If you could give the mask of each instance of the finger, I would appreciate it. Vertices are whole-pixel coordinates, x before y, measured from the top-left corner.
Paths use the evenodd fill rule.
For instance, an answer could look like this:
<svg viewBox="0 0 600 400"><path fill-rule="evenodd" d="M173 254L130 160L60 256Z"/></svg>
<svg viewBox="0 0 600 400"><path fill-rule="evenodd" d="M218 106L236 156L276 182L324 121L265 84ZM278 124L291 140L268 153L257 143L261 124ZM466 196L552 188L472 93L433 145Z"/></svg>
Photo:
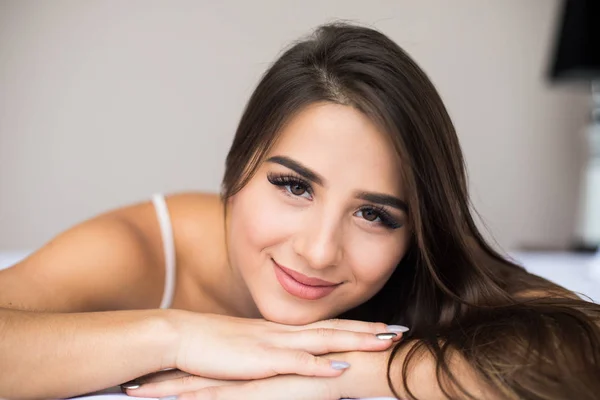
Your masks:
<svg viewBox="0 0 600 400"><path fill-rule="evenodd" d="M192 392L212 386L218 386L237 384L240 381L227 381L211 379L192 375L186 375L173 379L141 384L139 388L126 390L127 395L135 397L154 398L158 398L167 396L178 395L185 392Z"/></svg>
<svg viewBox="0 0 600 400"><path fill-rule="evenodd" d="M287 400L338 400L341 396L331 388L326 379L286 376L278 376L276 377L255 381L233 386L210 387L191 393L185 393L177 397L177 400L229 400L233 399L256 400L280 400L284 398Z"/></svg>
<svg viewBox="0 0 600 400"><path fill-rule="evenodd" d="M382 351L388 349L393 343L398 334L394 333L385 333L377 335L371 333L357 332L324 328L290 332L283 332L273 335L271 344L279 347L298 350L302 350L316 355L336 352L359 351Z"/></svg>
<svg viewBox="0 0 600 400"><path fill-rule="evenodd" d="M296 331L306 329L316 329L321 328L341 330L357 332L373 333L374 334L388 332L393 332L399 334L409 331L407 327L399 325L387 325L383 323L366 322L353 320L341 319L329 319L302 326L293 326L290 330Z"/></svg>
<svg viewBox="0 0 600 400"><path fill-rule="evenodd" d="M350 364L346 362L328 359L324 357L315 356L307 352L294 350L282 349L274 349L269 360L269 366L271 370L270 376L292 374L304 376L319 377L335 377L341 375L346 369L350 368Z"/></svg>

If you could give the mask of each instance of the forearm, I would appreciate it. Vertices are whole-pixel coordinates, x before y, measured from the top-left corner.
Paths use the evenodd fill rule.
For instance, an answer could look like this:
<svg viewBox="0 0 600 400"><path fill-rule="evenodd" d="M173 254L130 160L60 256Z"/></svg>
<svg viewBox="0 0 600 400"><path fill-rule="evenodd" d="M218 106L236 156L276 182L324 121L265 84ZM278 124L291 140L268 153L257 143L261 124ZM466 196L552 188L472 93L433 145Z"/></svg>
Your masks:
<svg viewBox="0 0 600 400"><path fill-rule="evenodd" d="M161 310L127 311L67 314L30 312L0 309L0 398L62 398L93 391L115 385L145 374L165 368L173 367L177 340L176 334L169 321L167 311Z"/></svg>
<svg viewBox="0 0 600 400"><path fill-rule="evenodd" d="M433 356L426 350L415 353L409 364L406 385L402 376L403 365L410 350L418 342L412 342L402 346L394 357L389 374L394 390L400 399L409 399L409 392L418 399L437 400L447 400L448 398L442 389L442 385L447 392L456 398L464 397L459 387L446 377L442 376L439 383L436 373L436 362ZM351 398L384 397L395 397L394 393L388 384L388 364L391 354L391 350L383 352L353 352L341 354L333 354L328 357L349 362L352 366L339 377L335 378L337 391L345 397ZM480 380L464 360L455 353L450 355L448 365L452 372L454 377L463 389L476 398L495 399L499 398Z"/></svg>

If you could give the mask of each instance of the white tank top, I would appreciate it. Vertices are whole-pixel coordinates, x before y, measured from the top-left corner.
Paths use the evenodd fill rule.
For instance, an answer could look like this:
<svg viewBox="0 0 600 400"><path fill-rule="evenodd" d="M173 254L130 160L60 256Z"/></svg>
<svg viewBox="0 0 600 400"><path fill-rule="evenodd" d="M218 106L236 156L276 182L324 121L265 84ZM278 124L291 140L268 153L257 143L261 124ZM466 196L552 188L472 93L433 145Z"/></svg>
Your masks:
<svg viewBox="0 0 600 400"><path fill-rule="evenodd" d="M156 213L160 228L163 247L163 251L165 260L165 281L163 294L160 306L161 309L165 309L170 308L174 297L176 269L176 260L174 240L171 220L165 198L163 194L153 194L152 200Z"/></svg>

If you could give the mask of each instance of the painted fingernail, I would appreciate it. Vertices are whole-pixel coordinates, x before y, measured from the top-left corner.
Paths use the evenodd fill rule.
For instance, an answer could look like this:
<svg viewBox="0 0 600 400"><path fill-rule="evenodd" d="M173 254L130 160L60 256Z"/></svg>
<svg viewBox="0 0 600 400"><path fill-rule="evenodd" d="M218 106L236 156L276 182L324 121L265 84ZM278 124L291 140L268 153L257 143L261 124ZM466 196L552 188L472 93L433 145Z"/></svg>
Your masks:
<svg viewBox="0 0 600 400"><path fill-rule="evenodd" d="M383 340L387 340L395 338L398 335L395 333L391 332L389 333L379 333L375 335L378 339Z"/></svg>
<svg viewBox="0 0 600 400"><path fill-rule="evenodd" d="M331 361L331 367L336 370L341 370L346 369L350 367L350 364L346 362L338 361Z"/></svg>
<svg viewBox="0 0 600 400"><path fill-rule="evenodd" d="M177 396L166 396L168 397L162 397L158 399L160 400L176 400L177 398Z"/></svg>
<svg viewBox="0 0 600 400"><path fill-rule="evenodd" d="M388 324L387 329L389 332L396 332L403 333L409 331L409 328L405 326L399 325L389 325Z"/></svg>
<svg viewBox="0 0 600 400"><path fill-rule="evenodd" d="M125 389L131 390L140 388L141 386L141 384L134 382L128 382L121 385L122 388Z"/></svg>

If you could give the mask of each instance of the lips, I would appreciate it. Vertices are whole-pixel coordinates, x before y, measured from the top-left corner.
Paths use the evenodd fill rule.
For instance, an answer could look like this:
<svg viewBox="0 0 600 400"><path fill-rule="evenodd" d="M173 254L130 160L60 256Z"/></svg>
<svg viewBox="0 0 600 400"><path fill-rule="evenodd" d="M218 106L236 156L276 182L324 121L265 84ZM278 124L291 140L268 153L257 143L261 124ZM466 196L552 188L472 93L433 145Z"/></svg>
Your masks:
<svg viewBox="0 0 600 400"><path fill-rule="evenodd" d="M275 274L283 289L285 290L290 294L296 297L307 300L316 300L325 297L335 290L341 284L306 276L302 274L284 267L278 264L273 259Z"/></svg>
<svg viewBox="0 0 600 400"><path fill-rule="evenodd" d="M309 277L280 265L275 262L276 265L298 282L308 286L326 287L327 286L335 286L338 284L331 282L316 278Z"/></svg>

